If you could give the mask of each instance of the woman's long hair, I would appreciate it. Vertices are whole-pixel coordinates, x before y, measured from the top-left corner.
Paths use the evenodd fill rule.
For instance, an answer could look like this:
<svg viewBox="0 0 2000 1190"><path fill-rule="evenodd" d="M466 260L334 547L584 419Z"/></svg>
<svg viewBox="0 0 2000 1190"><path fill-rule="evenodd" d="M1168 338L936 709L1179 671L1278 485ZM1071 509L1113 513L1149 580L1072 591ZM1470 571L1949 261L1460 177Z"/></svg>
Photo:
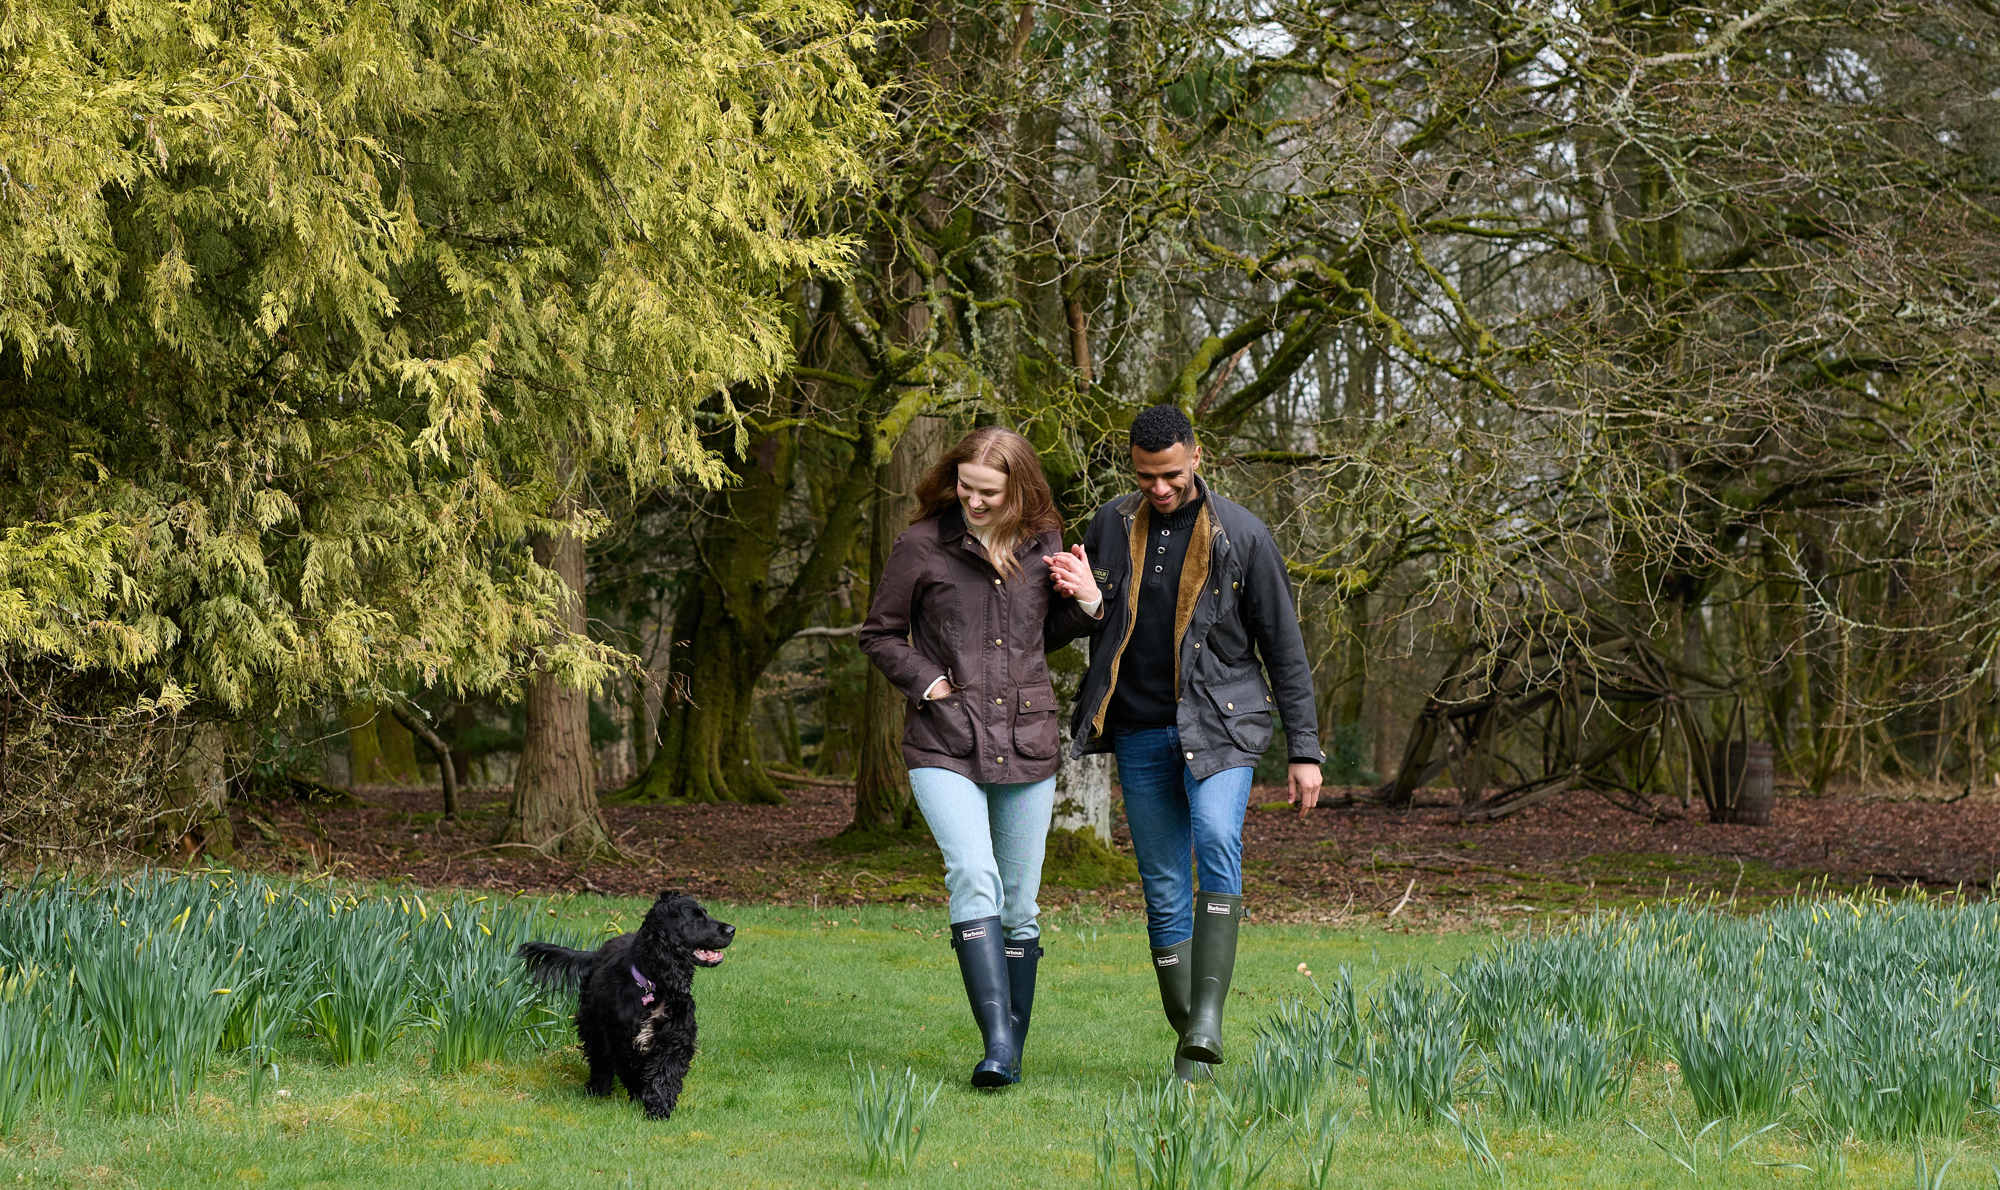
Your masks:
<svg viewBox="0 0 2000 1190"><path fill-rule="evenodd" d="M1061 522L1036 452L1028 440L1010 430L991 425L972 430L928 469L916 486L918 509L911 523L932 518L957 503L958 467L965 462L993 468L1007 476L1006 498L993 523L990 552L994 566L1003 577L1011 577L1017 565L1012 553L1023 537L1061 528Z"/></svg>

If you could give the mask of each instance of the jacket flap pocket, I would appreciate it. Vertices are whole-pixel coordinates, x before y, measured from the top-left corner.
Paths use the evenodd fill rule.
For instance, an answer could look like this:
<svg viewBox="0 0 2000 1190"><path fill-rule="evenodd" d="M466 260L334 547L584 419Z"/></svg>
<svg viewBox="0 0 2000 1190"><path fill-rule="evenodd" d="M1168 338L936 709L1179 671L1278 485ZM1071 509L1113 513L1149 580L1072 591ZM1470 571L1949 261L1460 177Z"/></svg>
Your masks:
<svg viewBox="0 0 2000 1190"><path fill-rule="evenodd" d="M1226 716L1242 715L1257 712L1267 712L1273 709L1273 702L1261 676L1254 673L1228 680L1211 687L1211 697L1216 707Z"/></svg>
<svg viewBox="0 0 2000 1190"><path fill-rule="evenodd" d="M1031 713L1056 710L1056 701L1052 686L1047 684L1020 688L1016 696L1016 709L1018 713Z"/></svg>

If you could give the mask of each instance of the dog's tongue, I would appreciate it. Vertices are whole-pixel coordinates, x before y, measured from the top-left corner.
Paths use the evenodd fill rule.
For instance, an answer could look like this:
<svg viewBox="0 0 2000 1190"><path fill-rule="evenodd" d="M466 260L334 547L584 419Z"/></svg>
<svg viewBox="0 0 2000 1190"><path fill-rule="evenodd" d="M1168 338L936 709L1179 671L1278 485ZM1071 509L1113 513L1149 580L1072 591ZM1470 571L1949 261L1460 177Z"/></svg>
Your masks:
<svg viewBox="0 0 2000 1190"><path fill-rule="evenodd" d="M712 950L695 949L693 953L698 960L710 964L719 964L722 960L722 955L720 951Z"/></svg>

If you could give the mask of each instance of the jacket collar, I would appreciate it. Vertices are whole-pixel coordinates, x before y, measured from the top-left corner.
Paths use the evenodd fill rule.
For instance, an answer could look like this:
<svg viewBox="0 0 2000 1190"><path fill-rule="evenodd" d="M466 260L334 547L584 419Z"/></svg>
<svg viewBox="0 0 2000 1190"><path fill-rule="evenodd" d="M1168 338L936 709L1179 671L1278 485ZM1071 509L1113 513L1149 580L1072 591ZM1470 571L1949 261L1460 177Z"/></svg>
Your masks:
<svg viewBox="0 0 2000 1190"><path fill-rule="evenodd" d="M1229 534L1223 523L1223 511L1220 499L1198 473L1193 479L1199 489L1211 530L1206 542L1218 564L1230 555L1231 550ZM1135 490L1113 502L1113 506L1123 518L1128 534L1137 532L1139 516L1150 512L1150 506L1145 500L1142 493Z"/></svg>
<svg viewBox="0 0 2000 1190"><path fill-rule="evenodd" d="M1135 518L1141 510L1151 507L1145 501L1142 491L1134 489L1114 502L1114 506L1120 515L1129 522ZM1201 500L1209 504L1213 510L1214 494L1201 475L1197 473L1193 478ZM1211 518L1216 514L1211 510Z"/></svg>
<svg viewBox="0 0 2000 1190"><path fill-rule="evenodd" d="M941 510L937 517L939 541L948 545L955 545L983 558L989 557L983 545L971 531L965 520L961 506L955 501ZM1023 533L1014 544L1013 552L1018 557L1035 547L1035 536Z"/></svg>

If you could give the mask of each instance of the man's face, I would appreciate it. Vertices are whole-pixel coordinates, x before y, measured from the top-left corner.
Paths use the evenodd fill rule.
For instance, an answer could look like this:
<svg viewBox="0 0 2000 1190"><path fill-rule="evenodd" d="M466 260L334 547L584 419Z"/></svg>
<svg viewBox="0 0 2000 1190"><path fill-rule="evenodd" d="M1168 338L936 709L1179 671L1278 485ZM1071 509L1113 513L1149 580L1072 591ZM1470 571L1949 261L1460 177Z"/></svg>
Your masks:
<svg viewBox="0 0 2000 1190"><path fill-rule="evenodd" d="M1170 513L1180 508L1194 492L1194 475L1200 463L1200 447L1177 442L1160 451L1148 451L1135 446L1131 448L1135 478L1138 486L1156 512Z"/></svg>

